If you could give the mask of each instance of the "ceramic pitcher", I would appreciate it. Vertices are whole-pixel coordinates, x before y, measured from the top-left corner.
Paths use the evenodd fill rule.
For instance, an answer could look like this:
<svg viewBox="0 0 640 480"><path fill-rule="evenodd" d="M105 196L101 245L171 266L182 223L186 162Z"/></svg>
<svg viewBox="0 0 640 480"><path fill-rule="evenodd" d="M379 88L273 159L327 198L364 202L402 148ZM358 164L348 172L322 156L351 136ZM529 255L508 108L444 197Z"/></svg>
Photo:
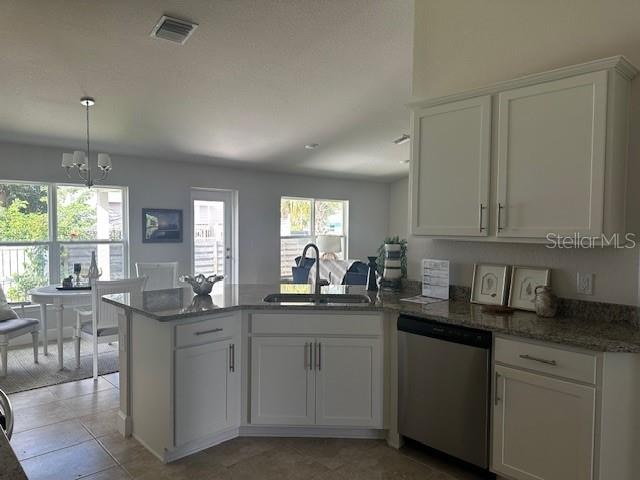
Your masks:
<svg viewBox="0 0 640 480"><path fill-rule="evenodd" d="M543 317L554 317L556 314L558 306L558 298L551 292L551 287L540 285L535 288L535 298L534 303L537 315Z"/></svg>

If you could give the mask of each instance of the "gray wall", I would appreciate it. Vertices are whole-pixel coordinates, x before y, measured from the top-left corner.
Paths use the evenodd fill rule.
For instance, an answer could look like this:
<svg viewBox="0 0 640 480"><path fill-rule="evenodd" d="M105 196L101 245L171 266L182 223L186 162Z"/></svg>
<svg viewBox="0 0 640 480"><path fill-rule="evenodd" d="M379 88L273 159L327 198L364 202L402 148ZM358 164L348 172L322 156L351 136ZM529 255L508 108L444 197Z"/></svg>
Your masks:
<svg viewBox="0 0 640 480"><path fill-rule="evenodd" d="M176 208L183 209L185 225L190 224L190 187L201 187L238 190L239 283L267 283L279 281L279 208L281 195L304 196L350 200L349 225L349 257L364 259L375 252L388 230L388 210L389 184L380 183L267 173L249 169L222 168L202 164L170 162L112 155L114 169L108 180L109 184L129 187L130 256L132 267L136 261L179 261L181 273L190 269L189 238L178 244L142 244L141 211L142 207ZM60 165L62 149L0 143L0 179L57 182L70 182Z"/></svg>

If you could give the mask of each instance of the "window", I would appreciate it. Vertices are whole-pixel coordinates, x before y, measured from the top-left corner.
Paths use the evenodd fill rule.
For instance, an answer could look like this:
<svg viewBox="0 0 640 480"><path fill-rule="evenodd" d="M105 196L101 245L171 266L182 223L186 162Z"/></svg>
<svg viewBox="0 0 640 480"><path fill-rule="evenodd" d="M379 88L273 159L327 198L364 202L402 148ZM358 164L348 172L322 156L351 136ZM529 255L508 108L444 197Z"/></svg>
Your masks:
<svg viewBox="0 0 640 480"><path fill-rule="evenodd" d="M11 182L0 182L0 283L10 301L25 301L29 299L27 292L34 287L60 282L63 278L73 273L73 263L81 263L83 273L87 273L92 251L96 252L97 263L103 274L101 278L106 280L124 278L128 272L125 212L126 189L116 187L93 187L89 189L82 186Z"/></svg>
<svg viewBox="0 0 640 480"><path fill-rule="evenodd" d="M292 276L291 268L294 264L294 258L300 255L305 245L310 242L317 243L320 236L335 237L339 240L334 247L337 251L320 253L333 253L339 260L348 258L347 250L348 246L348 201L304 198L282 197L281 202L280 236L281 246L281 278L289 280Z"/></svg>

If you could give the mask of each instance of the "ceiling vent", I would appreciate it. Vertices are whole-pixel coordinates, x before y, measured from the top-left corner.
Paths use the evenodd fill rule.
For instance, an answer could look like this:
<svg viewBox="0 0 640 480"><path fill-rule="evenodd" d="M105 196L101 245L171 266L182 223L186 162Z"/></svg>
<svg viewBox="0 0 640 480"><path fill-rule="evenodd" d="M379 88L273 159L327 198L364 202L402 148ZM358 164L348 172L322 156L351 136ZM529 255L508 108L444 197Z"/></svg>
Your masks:
<svg viewBox="0 0 640 480"><path fill-rule="evenodd" d="M197 27L197 24L183 20L163 15L156 24L151 33L151 37L158 38L174 42L175 43L184 44L189 38Z"/></svg>

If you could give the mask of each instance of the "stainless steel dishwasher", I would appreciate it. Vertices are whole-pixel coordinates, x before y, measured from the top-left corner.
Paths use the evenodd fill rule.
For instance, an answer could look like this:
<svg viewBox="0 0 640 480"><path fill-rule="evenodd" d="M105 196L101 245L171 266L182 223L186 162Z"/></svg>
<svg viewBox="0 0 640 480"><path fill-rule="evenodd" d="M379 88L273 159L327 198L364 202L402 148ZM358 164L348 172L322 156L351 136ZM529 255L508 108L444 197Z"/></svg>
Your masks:
<svg viewBox="0 0 640 480"><path fill-rule="evenodd" d="M490 332L462 327L401 315L397 324L398 332L399 404L398 409L400 434L484 469L488 469L489 463L490 353L492 338Z"/></svg>

